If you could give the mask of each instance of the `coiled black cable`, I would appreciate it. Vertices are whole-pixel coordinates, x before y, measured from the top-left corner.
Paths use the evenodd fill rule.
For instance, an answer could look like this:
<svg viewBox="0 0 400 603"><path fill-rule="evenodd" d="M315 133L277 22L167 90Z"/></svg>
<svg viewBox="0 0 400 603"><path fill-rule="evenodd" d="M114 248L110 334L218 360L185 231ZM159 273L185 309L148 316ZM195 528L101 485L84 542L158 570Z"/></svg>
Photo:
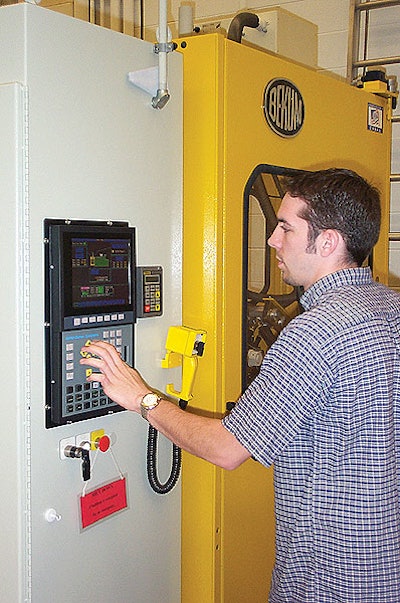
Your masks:
<svg viewBox="0 0 400 603"><path fill-rule="evenodd" d="M147 474L149 483L152 489L158 494L167 494L173 489L179 479L181 468L181 449L175 444L172 445L172 462L171 471L169 476L165 483L161 483L158 477L157 466L157 454L158 432L153 426L149 425L148 433L147 456Z"/></svg>
<svg viewBox="0 0 400 603"><path fill-rule="evenodd" d="M147 474L149 483L152 489L158 494L166 494L171 491L179 480L181 468L181 449L176 445L172 443L172 462L170 475L164 484L161 483L158 477L157 464L157 454L158 432L153 426L149 424L148 434L147 455ZM186 409L188 401L179 398L179 405L182 410Z"/></svg>

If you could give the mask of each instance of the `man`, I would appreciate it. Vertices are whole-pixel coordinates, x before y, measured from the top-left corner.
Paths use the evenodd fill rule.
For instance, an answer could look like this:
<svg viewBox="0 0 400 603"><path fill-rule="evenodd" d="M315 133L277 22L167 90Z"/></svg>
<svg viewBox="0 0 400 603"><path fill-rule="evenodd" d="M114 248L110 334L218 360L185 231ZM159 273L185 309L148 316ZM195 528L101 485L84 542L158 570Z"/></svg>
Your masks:
<svg viewBox="0 0 400 603"><path fill-rule="evenodd" d="M274 603L400 603L400 296L372 280L370 269L361 267L378 238L380 223L379 193L354 172L340 169L295 174L287 179L285 195L278 213L278 224L268 243L275 248L278 264L287 283L305 288L301 303L305 311L290 322L266 355L259 374L240 398L232 412L221 421L186 413L170 402L156 396L137 373L123 362L114 348L103 342L90 345L90 351L100 357L81 360L101 371L88 379L101 382L106 393L121 406L144 415L151 424L182 448L226 469L234 469L251 456L267 466L275 464L276 560L269 602Z"/></svg>

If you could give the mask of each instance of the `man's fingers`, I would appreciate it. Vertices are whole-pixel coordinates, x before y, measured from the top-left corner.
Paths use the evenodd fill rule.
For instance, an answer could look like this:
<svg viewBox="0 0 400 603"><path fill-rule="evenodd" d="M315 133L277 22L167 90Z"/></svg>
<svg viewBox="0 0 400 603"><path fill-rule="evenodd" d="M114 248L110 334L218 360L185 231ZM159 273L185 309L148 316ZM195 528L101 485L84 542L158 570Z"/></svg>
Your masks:
<svg viewBox="0 0 400 603"><path fill-rule="evenodd" d="M103 371L108 369L113 370L119 367L122 363L120 355L114 347L104 342L96 342L85 345L81 350L82 358L80 362L83 364L90 365Z"/></svg>

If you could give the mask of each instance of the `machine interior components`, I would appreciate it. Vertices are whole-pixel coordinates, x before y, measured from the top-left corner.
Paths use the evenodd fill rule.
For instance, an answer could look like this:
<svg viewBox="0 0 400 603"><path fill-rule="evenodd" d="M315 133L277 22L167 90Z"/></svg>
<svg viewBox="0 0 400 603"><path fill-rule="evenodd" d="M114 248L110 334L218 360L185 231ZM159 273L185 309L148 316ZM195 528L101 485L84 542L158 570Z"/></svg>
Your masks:
<svg viewBox="0 0 400 603"><path fill-rule="evenodd" d="M299 299L301 292L299 288L287 285L283 282L275 260L275 253L268 245L268 240L277 225L276 213L285 191L283 177L290 172L274 166L258 166L251 176L245 188L244 204L245 208L244 231L244 262L248 262L243 272L245 281L243 288L245 293L243 317L243 385L244 390L258 373L265 354L289 321L300 312Z"/></svg>

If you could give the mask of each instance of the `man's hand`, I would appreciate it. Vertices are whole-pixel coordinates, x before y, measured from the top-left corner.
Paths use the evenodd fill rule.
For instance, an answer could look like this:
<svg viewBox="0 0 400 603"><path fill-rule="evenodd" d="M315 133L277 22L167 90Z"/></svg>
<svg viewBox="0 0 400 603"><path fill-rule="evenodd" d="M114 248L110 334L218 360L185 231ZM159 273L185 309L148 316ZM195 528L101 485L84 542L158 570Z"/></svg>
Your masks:
<svg viewBox="0 0 400 603"><path fill-rule="evenodd" d="M162 398L158 407L150 411L148 419L151 425L180 447L191 453L226 469L234 469L250 457L250 453L241 445L234 435L225 428L219 419L198 416L194 414L185 412L176 405ZM98 372L94 372L88 377L88 381L101 383L105 392L111 399L124 408L140 413L140 404L144 395L151 391L137 371L127 365L113 346L103 341L97 341L82 348L82 352L85 356L80 360L81 364L95 368Z"/></svg>
<svg viewBox="0 0 400 603"><path fill-rule="evenodd" d="M121 359L120 355L113 346L103 341L97 341L83 347L81 351L84 356L80 361L80 364L89 366L98 370L100 372L94 372L86 379L91 382L100 382L107 396L115 402L126 409L140 413L140 404L144 395L152 391L145 383L137 371L129 366Z"/></svg>

